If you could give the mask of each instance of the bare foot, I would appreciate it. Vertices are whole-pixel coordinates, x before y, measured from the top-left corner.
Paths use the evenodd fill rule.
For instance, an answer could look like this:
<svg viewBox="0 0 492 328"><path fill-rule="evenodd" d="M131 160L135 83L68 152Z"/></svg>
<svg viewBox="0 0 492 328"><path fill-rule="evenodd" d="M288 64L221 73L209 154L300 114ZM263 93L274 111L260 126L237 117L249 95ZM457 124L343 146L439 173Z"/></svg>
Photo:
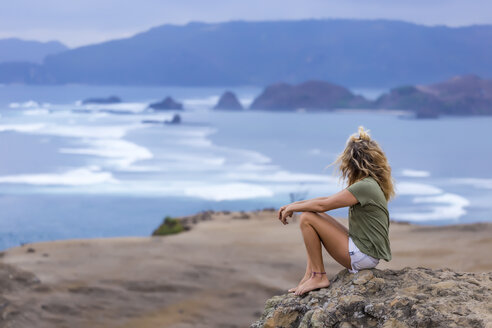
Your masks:
<svg viewBox="0 0 492 328"><path fill-rule="evenodd" d="M330 284L329 280L328 279L325 274L320 276L316 275L312 277L300 286L298 286L295 292L296 295L302 295L310 291L321 288L325 288L329 286Z"/></svg>
<svg viewBox="0 0 492 328"><path fill-rule="evenodd" d="M306 273L305 275L298 284L297 286L292 288L288 290L289 294L291 292L295 292L297 288L298 288L311 277L311 274L310 273Z"/></svg>

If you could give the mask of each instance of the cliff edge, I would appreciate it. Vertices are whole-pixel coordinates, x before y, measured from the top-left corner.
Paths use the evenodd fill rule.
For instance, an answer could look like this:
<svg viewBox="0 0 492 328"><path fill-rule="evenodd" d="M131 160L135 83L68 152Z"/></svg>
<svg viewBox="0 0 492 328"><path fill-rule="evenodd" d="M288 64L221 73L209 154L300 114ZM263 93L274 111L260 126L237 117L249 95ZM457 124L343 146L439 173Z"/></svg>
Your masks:
<svg viewBox="0 0 492 328"><path fill-rule="evenodd" d="M377 269L363 270L355 274L350 274L346 269L339 272L331 281L330 287L310 292L301 297L289 294L274 297L268 300L261 318L250 326L251 328L268 327L344 327L394 327L398 328L409 327L492 327L492 272L478 273L455 272L448 269L433 270L421 267L415 268L407 267L401 270L381 270Z"/></svg>

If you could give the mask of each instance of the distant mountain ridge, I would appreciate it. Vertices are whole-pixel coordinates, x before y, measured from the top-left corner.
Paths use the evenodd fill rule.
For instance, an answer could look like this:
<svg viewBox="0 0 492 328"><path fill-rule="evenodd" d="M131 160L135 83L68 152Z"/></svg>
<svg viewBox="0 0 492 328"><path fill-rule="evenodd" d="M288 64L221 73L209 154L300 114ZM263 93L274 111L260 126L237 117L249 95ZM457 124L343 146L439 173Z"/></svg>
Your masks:
<svg viewBox="0 0 492 328"><path fill-rule="evenodd" d="M488 25L453 28L442 26L429 27L399 21L377 20L321 19L315 20L251 22L237 21L221 23L191 23L182 26L162 25L131 37L73 49L47 56L42 66L32 69L29 79L38 83L71 83L137 85L216 86L251 85L262 86L281 81L288 83L300 83L307 80L326 80L353 87L389 87L397 85L425 84L447 79L456 75L475 74L492 79L492 66L488 63L492 55L492 26ZM0 67L0 82L9 83L3 76Z"/></svg>
<svg viewBox="0 0 492 328"><path fill-rule="evenodd" d="M4 39L0 39L0 63L9 62L27 62L41 64L45 57L48 55L59 53L68 49L69 48L60 42L56 41L43 42L23 40L16 38L8 38Z"/></svg>

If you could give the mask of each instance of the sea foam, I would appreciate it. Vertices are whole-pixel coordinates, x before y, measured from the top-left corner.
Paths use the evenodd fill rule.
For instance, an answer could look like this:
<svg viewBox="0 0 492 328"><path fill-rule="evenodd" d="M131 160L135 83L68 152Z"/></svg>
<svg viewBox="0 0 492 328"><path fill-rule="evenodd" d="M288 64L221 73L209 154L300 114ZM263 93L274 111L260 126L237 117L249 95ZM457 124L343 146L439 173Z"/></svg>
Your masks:
<svg viewBox="0 0 492 328"><path fill-rule="evenodd" d="M123 169L131 167L134 163L140 160L144 160L153 158L153 154L146 148L125 140L119 139L85 139L80 142L89 146L86 148L63 148L59 150L61 153L74 154L89 155L110 158L109 164L118 168Z"/></svg>
<svg viewBox="0 0 492 328"><path fill-rule="evenodd" d="M40 104L38 102L31 100L28 101L20 103L18 102L13 102L9 104L9 108L14 108L12 109L19 108L35 108L40 107Z"/></svg>
<svg viewBox="0 0 492 328"><path fill-rule="evenodd" d="M110 104L88 104L82 105L81 102L76 102L76 106L82 106L84 109L96 111L103 110L110 110L130 112L135 113L139 113L144 111L148 108L148 103L140 102L125 102Z"/></svg>

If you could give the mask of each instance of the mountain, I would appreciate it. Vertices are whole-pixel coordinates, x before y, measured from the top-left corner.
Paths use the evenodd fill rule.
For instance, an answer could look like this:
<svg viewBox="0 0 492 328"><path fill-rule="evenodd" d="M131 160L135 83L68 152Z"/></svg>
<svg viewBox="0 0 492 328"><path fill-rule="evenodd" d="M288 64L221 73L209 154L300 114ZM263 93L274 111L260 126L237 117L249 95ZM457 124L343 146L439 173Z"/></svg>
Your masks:
<svg viewBox="0 0 492 328"><path fill-rule="evenodd" d="M348 108L356 108L369 106L370 102L360 96L355 95L346 88L324 81L308 81L297 85L292 85L284 83L277 83L266 87L262 93L255 99L251 105L251 109L278 110L315 109L313 110L325 109Z"/></svg>
<svg viewBox="0 0 492 328"><path fill-rule="evenodd" d="M0 83L38 84L52 84L56 82L54 77L48 72L46 70L42 65L34 63L28 62L6 62L4 63L0 63Z"/></svg>
<svg viewBox="0 0 492 328"><path fill-rule="evenodd" d="M40 64L46 56L62 52L68 49L65 45L57 41L44 42L23 40L15 38L9 38L5 39L0 39L0 63L9 62L28 62Z"/></svg>
<svg viewBox="0 0 492 328"><path fill-rule="evenodd" d="M440 81L455 75L478 74L486 78L492 78L492 66L488 63L492 55L492 25L478 25L466 27L424 26L398 21L376 20L323 19L316 20L246 22L202 23L194 22L184 25L162 25L131 37L77 48L46 56L43 67L58 83L71 83L139 85L218 86L251 85L261 86L281 81L288 83L300 83L307 80L327 80L351 87L386 87Z"/></svg>

